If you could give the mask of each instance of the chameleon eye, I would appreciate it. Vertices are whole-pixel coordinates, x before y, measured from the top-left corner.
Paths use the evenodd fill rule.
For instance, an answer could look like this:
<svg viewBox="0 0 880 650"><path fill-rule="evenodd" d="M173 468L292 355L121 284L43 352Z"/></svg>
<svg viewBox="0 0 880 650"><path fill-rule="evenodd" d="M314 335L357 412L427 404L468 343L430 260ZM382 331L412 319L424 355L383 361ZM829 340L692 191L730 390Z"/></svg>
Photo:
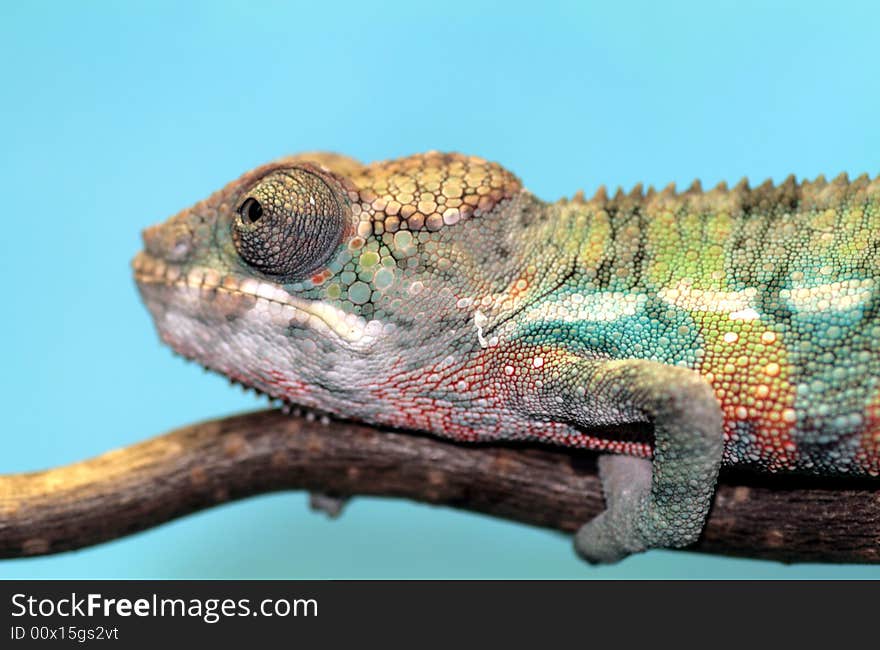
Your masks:
<svg viewBox="0 0 880 650"><path fill-rule="evenodd" d="M252 197L246 199L239 209L240 216L243 222L252 224L257 222L261 218L263 211L262 207L258 200Z"/></svg>
<svg viewBox="0 0 880 650"><path fill-rule="evenodd" d="M266 274L289 280L301 279L326 264L335 252L343 237L345 225L345 209L336 192L317 174L302 168L292 168L271 173L254 185L242 199L231 227L232 239L239 256L248 265Z"/></svg>

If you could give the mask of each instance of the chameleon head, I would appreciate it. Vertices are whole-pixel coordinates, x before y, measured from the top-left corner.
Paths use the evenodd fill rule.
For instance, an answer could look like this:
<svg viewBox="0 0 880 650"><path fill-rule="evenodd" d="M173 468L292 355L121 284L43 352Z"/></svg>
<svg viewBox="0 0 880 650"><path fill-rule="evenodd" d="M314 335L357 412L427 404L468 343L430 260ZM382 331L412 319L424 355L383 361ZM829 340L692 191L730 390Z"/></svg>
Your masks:
<svg viewBox="0 0 880 650"><path fill-rule="evenodd" d="M145 248L132 261L138 287L163 340L183 355L267 394L331 412L382 421L376 410L399 408L390 395L377 399L377 390L404 376L480 345L475 326L487 323L492 308L481 298L505 287L511 280L509 250L517 250L504 223L512 208L532 199L507 170L477 158L435 153L366 166L333 154L313 154L283 159L251 171L203 201L144 232ZM475 317L475 304L487 313Z"/></svg>

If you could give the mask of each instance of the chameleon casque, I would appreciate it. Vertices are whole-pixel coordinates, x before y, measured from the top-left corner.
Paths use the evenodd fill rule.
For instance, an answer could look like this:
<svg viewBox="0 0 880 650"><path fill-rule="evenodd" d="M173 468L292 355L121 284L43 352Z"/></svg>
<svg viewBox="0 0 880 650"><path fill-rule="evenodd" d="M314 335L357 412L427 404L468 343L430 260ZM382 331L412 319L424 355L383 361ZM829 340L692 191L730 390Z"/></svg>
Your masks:
<svg viewBox="0 0 880 650"><path fill-rule="evenodd" d="M137 285L163 339L179 353L271 396L341 417L471 441L523 438L597 450L607 509L576 534L575 549L588 560L607 563L648 548L685 546L697 540L708 513L720 465L750 466L763 471L876 476L880 473L880 256L880 180L838 178L734 188L643 190L547 203L528 192L511 172L481 158L435 152L367 165L323 152L286 158L251 171L205 200L144 232L145 249L133 261ZM609 427L648 422L649 439L608 436Z"/></svg>

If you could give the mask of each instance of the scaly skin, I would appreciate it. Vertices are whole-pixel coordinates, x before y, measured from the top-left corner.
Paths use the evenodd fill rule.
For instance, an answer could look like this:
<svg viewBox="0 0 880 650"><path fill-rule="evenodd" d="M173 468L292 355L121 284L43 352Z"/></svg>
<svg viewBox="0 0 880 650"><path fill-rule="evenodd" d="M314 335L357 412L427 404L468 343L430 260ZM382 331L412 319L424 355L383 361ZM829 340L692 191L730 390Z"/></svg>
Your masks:
<svg viewBox="0 0 880 650"><path fill-rule="evenodd" d="M699 537L721 462L770 471L877 476L880 472L880 323L878 316L880 181L839 179L733 188L642 191L546 204L533 196L504 168L477 158L431 153L367 166L333 154L308 154L265 165L144 234L145 250L133 260L138 286L164 340L180 353L274 397L344 417L470 441L523 438L612 452L599 461L608 509L580 530L575 547L591 561L613 561L645 548L683 546ZM653 424L652 440L599 437L595 428L634 422Z"/></svg>

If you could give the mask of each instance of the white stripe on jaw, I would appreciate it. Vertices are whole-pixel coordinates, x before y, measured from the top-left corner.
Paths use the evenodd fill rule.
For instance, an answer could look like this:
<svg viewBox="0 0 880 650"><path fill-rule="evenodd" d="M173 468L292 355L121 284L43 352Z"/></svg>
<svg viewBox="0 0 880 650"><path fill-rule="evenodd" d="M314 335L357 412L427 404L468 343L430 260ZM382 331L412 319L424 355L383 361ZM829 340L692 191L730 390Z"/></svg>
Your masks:
<svg viewBox="0 0 880 650"><path fill-rule="evenodd" d="M214 269L198 267L192 269L182 278L178 267L155 263L145 264L139 259L137 279L142 282L162 284L198 290L214 290L256 298L255 310L280 321L293 321L316 329L332 332L344 341L360 350L368 349L386 329L381 321L372 320L368 322L362 317L345 311L321 300L305 300L292 295L277 285L248 277L240 281L231 276L222 277Z"/></svg>

